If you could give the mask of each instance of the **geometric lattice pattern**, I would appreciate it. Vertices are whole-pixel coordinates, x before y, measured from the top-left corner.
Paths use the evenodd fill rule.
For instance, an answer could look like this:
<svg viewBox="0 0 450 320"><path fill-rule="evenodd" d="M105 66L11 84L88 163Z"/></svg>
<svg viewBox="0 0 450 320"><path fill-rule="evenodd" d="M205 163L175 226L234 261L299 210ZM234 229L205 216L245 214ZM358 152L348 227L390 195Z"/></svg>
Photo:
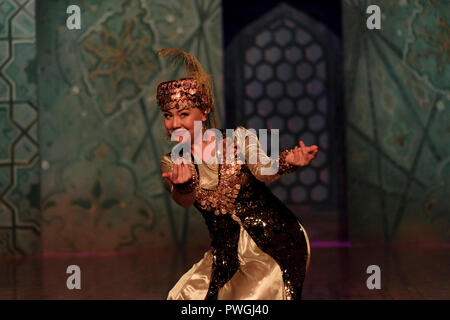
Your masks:
<svg viewBox="0 0 450 320"><path fill-rule="evenodd" d="M42 233L43 251L135 250L139 248L180 246L188 242L193 245L208 243L208 233L201 216L195 208L187 210L175 203L163 187L160 169L161 156L170 150L166 137L163 116L156 103L156 85L161 82L185 76L181 69L166 66L166 60L157 56L156 51L163 48L178 48L195 55L214 79L214 91L219 118L222 113L222 91L220 1L139 0L89 1L82 6L82 30L68 30L65 25L67 2L43 1L38 3L38 9L43 14L38 16L39 40L39 87L42 178ZM188 234L195 234L195 238L188 239Z"/></svg>
<svg viewBox="0 0 450 320"><path fill-rule="evenodd" d="M333 88L329 79L329 65L334 63L329 58L329 53L333 48L326 39L331 36L327 30L317 22L307 22L302 14L290 7L282 5L261 18L264 23L256 22L245 29L245 43L243 65L243 108L239 117L246 127L257 129L279 129L280 148L292 148L302 139L306 145L319 145L319 153L311 165L284 176L269 186L280 200L287 204L329 204L332 200L332 185L335 181L335 173L332 168L333 150L330 146L331 120L329 109L334 107L328 98L333 96Z"/></svg>
<svg viewBox="0 0 450 320"><path fill-rule="evenodd" d="M38 120L36 81L35 0L22 1L0 0L0 254L29 254L38 252L40 248L41 217L39 200L40 192Z"/></svg>
<svg viewBox="0 0 450 320"><path fill-rule="evenodd" d="M354 240L409 241L427 240L431 241L450 240L450 58L450 4L446 1L387 1L344 1L345 76L346 116L348 160L347 165L348 200L350 235ZM369 4L378 4L382 13L382 29L372 31L364 27L365 10Z"/></svg>
<svg viewBox="0 0 450 320"><path fill-rule="evenodd" d="M23 254L52 251L81 251L133 249L144 247L170 247L187 244L189 233L197 235L188 242L193 245L207 243L208 234L202 218L195 209L185 209L175 204L163 188L159 169L161 156L170 150L166 137L162 115L155 103L156 85L160 82L184 76L180 69L166 68L165 62L157 57L156 50L163 48L176 48L193 53L212 76L219 120L223 112L222 91L220 1L137 0L129 1L90 1L81 6L81 30L67 30L65 23L69 1L41 1L35 4L35 0L0 0L0 254Z"/></svg>

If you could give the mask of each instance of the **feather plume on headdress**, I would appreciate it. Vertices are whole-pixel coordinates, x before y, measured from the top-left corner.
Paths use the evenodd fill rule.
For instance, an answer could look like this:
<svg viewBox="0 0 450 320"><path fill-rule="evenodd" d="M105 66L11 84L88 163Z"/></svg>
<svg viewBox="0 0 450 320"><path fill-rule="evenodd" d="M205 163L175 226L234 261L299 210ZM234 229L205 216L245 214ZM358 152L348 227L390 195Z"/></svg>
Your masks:
<svg viewBox="0 0 450 320"><path fill-rule="evenodd" d="M187 77L194 78L198 84L205 92L210 98L213 104L214 103L211 76L205 72L199 61L195 57L188 53L178 49L173 48L163 49L158 51L158 54L164 57L169 59L173 65L177 65L181 60L186 68L187 73Z"/></svg>

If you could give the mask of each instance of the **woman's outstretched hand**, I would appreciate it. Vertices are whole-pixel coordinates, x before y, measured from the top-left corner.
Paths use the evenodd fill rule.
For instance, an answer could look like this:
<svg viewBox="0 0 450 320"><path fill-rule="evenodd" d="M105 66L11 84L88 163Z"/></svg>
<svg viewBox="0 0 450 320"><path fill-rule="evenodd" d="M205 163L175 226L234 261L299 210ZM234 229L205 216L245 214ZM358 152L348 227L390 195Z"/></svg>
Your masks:
<svg viewBox="0 0 450 320"><path fill-rule="evenodd" d="M181 160L178 164L174 163L173 168L171 172L166 172L162 173L162 177L167 178L173 183L171 184L181 184L189 181L192 177L192 173L188 165L185 161L186 160Z"/></svg>
<svg viewBox="0 0 450 320"><path fill-rule="evenodd" d="M311 163L311 162L316 156L318 152L318 147L315 145L309 146L305 146L305 144L301 140L298 147L297 145L291 152L290 151L286 157L286 162L292 165L299 166L305 166Z"/></svg>

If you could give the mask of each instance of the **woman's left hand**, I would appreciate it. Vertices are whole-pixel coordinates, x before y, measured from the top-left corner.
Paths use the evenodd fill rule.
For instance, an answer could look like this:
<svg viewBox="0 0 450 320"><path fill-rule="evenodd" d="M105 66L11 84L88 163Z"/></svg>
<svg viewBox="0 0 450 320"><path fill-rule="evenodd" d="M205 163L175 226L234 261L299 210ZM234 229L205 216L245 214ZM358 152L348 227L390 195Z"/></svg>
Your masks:
<svg viewBox="0 0 450 320"><path fill-rule="evenodd" d="M291 152L290 151L286 157L286 162L292 165L297 166L305 166L311 163L311 162L316 156L318 152L318 146L314 145L310 146L305 146L305 144L301 140L298 147L297 145Z"/></svg>

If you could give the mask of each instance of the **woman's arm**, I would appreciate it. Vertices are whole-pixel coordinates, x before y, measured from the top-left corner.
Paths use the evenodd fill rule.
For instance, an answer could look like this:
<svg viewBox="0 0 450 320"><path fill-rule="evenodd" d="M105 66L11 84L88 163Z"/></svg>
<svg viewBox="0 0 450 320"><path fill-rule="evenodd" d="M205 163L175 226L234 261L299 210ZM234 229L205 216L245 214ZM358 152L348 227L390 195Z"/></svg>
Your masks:
<svg viewBox="0 0 450 320"><path fill-rule="evenodd" d="M279 155L277 159L271 159L262 148L256 134L246 128L238 126L235 131L238 147L245 157L245 161L249 169L258 180L268 183L275 181L283 175L294 172L298 166L303 166L310 163L317 153L317 146L305 147L309 150L315 150L307 160L305 155L303 155L298 147L282 151ZM304 160L306 161L299 161L299 159Z"/></svg>
<svg viewBox="0 0 450 320"><path fill-rule="evenodd" d="M163 175L163 181L164 186L166 190L170 192L172 197L176 203L185 208L189 207L194 203L195 199L195 191L194 178L192 174L190 179L183 183L174 183L170 180L174 178L173 174L177 171L177 166L173 164L170 155L164 155L161 161L161 171ZM188 169L192 171L192 164L185 164ZM167 177L164 177L166 175L167 173Z"/></svg>

